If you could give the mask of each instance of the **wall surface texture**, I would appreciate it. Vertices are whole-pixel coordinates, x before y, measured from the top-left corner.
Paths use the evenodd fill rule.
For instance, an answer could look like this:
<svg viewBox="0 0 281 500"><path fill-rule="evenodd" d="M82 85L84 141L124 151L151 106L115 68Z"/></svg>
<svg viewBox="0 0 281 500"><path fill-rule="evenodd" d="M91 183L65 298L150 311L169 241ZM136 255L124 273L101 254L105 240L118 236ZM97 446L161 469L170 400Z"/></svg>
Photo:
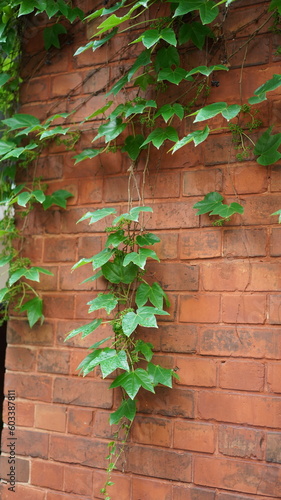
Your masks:
<svg viewBox="0 0 281 500"><path fill-rule="evenodd" d="M156 359L169 368L176 368L180 378L172 389L158 388L155 396L142 394L138 399L139 412L134 424L126 456L113 476L112 500L269 500L281 498L281 265L281 229L272 213L281 207L281 164L265 167L257 164L253 155L238 163L230 132L212 134L204 144L195 148L190 144L173 155L153 150L151 154L145 189L145 203L154 209L147 224L161 239L157 249L161 262L150 266L171 300L170 316L146 336L155 345ZM119 398L108 389L110 381L103 380L97 372L84 378L77 376L76 367L85 355L85 349L99 338L99 334L64 342L67 332L89 320L87 303L98 291L99 285L80 282L90 275L86 265L71 273L71 268L76 261L101 250L103 224L89 226L87 221L77 224L77 220L89 210L107 206L127 209L129 161L123 153L107 153L74 166L74 151L66 151L63 144L52 144L35 165L36 175L47 181L50 190L66 189L74 193L65 211L55 206L45 212L38 207L30 216L25 231L24 252L32 258L34 264L48 268L55 276L44 276L39 286L45 301L45 323L30 330L24 318L11 318L8 325L5 392L16 390L17 427L16 431L17 493L9 492L4 480L0 486L1 500L90 500L103 498L99 492L105 480L105 458L111 433L107 418ZM63 40L61 50L51 49L46 55L41 37L45 19L30 21L25 39L22 71L21 112L33 114L42 119L57 112L76 110L73 121L79 121L103 105L102 95L125 70L136 46L123 54L121 36L108 46L73 57L75 50L88 41L94 27L75 23ZM266 1L243 0L234 3L227 28L237 33L224 49L232 53L243 45L248 36L247 25L263 26L244 52L230 58L230 73L219 73L219 86L212 87L207 102L224 101L231 103L246 101L257 87L280 70L280 57L276 55L277 42L264 13ZM192 206L210 191L220 191L228 202L239 201L244 207L244 215L235 216L222 227L215 227L207 215L198 217ZM270 99L258 106L265 131L270 119L280 123L280 88L270 93ZM91 146L93 122L89 123L75 148L76 152ZM3 429L2 478L7 474L7 432ZM95 7L94 2L80 1L87 13ZM141 160L135 173L140 179L144 164ZM133 185L132 198L138 203ZM188 120L182 133L188 133Z"/></svg>

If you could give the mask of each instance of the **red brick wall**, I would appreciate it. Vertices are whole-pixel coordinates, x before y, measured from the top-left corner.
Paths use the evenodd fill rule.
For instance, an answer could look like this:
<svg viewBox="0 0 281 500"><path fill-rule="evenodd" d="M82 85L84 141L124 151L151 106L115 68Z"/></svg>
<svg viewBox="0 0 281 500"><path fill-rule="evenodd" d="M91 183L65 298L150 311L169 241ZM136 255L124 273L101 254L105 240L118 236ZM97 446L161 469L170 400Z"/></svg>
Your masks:
<svg viewBox="0 0 281 500"><path fill-rule="evenodd" d="M148 225L162 238L158 248L161 263L151 266L171 299L170 318L160 324L159 330L145 335L155 346L157 358L167 367L177 367L180 378L173 389L159 388L154 395L142 394L122 472L113 473L112 500L267 500L281 498L281 333L280 329L281 277L280 249L281 229L270 214L281 207L281 180L279 163L269 167L258 166L252 157L242 163L237 162L230 134L212 134L205 144L195 148L191 145L173 155L152 151L144 201L155 210ZM40 287L45 303L45 323L30 330L24 318L9 320L5 391L15 388L17 396L17 496L9 492L5 483L1 485L2 500L89 500L101 498L99 491L105 479L105 457L111 432L107 419L117 397L107 390L109 384L94 373L83 380L74 371L96 336L82 341L77 337L64 344L66 333L88 319L86 304L97 290L88 284L78 285L88 274L86 267L70 273L71 266L81 257L88 257L101 249L102 225L92 226L76 222L87 210L109 205L126 209L129 161L122 155L110 153L74 166L72 150L67 153L62 145L53 145L36 164L36 175L46 179L50 189L68 188L74 194L65 212L57 207L44 212L38 208L30 217L25 232L25 251L35 263L51 270L55 276L43 278ZM131 46L129 54L118 53L122 40L113 41L110 49L104 47L93 54L89 51L73 59L73 52L86 41L85 28L79 24L71 29L71 36L65 38L62 50L51 50L47 56L42 47L40 28L30 28L25 40L21 112L32 113L41 118L58 111L78 110L74 119L78 121L102 105L101 88L105 91L134 54L135 46ZM280 70L280 59L274 54L278 43L267 22L247 50L232 57L230 73L219 75L220 87L212 88L209 101L240 102L240 90L244 102L260 84ZM238 30L234 39L226 43L229 55L244 43L251 29L265 23L265 2L245 0L235 3L227 24L227 30ZM235 216L223 227L213 227L208 216L197 217L191 206L208 192L219 190L229 201L238 200L245 208L244 216ZM279 117L280 93L278 88L260 108L264 128ZM7 472L7 431L3 431L2 478ZM89 147L90 130L82 135L78 148ZM81 2L86 11L92 9L91 2ZM249 26L240 31L239 27L248 22Z"/></svg>

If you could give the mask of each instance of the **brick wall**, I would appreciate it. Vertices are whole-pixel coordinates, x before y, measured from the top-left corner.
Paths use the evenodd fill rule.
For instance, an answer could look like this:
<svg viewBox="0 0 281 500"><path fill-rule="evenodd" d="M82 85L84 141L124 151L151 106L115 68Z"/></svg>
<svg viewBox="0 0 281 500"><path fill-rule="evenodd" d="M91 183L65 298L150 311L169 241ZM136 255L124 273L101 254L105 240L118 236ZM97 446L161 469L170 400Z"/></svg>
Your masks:
<svg viewBox="0 0 281 500"><path fill-rule="evenodd" d="M112 500L262 500L279 499L281 495L281 318L280 314L281 292L281 228L270 214L280 208L281 175L279 163L269 167L259 166L251 156L242 163L237 161L230 133L211 135L205 144L195 148L191 145L173 155L155 151L151 154L144 202L155 210L148 224L162 239L157 249L162 263L150 265L171 298L170 318L160 322L159 331L145 334L154 344L157 358L167 367L177 367L180 378L173 389L158 388L155 395L143 394L139 397L139 413L134 424L129 447L120 471L113 473ZM26 225L24 251L35 263L52 270L54 277L45 276L40 284L45 303L45 323L30 330L23 317L9 320L5 390L15 389L17 396L17 498L24 500L89 500L102 498L99 491L105 479L105 458L111 434L107 419L118 397L107 390L109 383L94 373L83 379L77 376L76 368L96 336L82 340L76 337L64 344L66 333L88 319L86 304L98 290L88 284L78 285L88 274L84 267L70 274L71 266L81 257L88 257L101 249L102 227L75 223L86 211L108 205L126 209L129 161L121 154L109 153L73 166L73 151L65 152L64 146L53 144L36 165L36 175L46 179L50 190L64 188L74 193L65 212L56 207L44 212L37 208ZM63 41L62 50L52 50L46 55L40 38L44 19L38 20L39 26L29 26L25 41L22 71L24 79L21 96L21 111L43 118L48 114L76 109L75 122L90 114L103 103L101 95L124 68L136 50L134 45L123 55L121 38L93 54L88 51L73 59L73 53L90 35L91 27L75 25ZM236 37L227 42L226 49L231 56L245 42L253 25L262 27L247 49L230 58L230 74L219 74L220 85L211 89L210 101L240 102L240 90L244 101L267 79L280 71L280 58L274 55L278 42L263 14L266 2L246 0L235 2L226 30L236 30ZM222 227L214 227L208 216L197 217L191 206L208 192L219 190L229 201L238 200L245 208L244 216L235 216ZM264 128L279 116L280 93L279 89L270 93L270 100L259 105ZM2 478L7 474L7 432L3 431ZM82 135L77 150L88 147L92 123ZM0 487L2 500L15 499L3 481ZM86 12L92 8L91 2L81 1ZM136 173L141 176L141 162Z"/></svg>

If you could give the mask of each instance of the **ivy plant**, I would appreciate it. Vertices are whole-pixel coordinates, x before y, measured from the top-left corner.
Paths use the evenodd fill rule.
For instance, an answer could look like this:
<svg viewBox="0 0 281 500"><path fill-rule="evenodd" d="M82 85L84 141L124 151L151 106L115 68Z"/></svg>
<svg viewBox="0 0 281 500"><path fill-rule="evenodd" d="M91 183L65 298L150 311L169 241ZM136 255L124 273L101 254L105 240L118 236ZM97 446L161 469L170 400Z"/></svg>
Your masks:
<svg viewBox="0 0 281 500"><path fill-rule="evenodd" d="M169 314L164 307L170 305L166 293L157 281L152 281L146 268L147 260L159 261L157 253L149 247L160 241L157 235L145 230L139 219L146 213L153 212L150 207L141 206L132 208L129 212L118 215L115 208L103 208L85 214L79 221L89 220L90 225L110 216L114 217L111 225L105 228L106 236L104 250L89 258L83 258L73 266L74 270L89 263L95 273L84 281L91 282L100 279L105 281L107 288L87 303L89 313L99 311L99 317L84 325L71 331L65 339L67 341L78 335L84 338L106 324L111 327L112 333L91 346L87 355L77 368L84 377L99 367L102 378L113 377L110 388L122 388L122 400L120 405L110 416L110 425L116 424L122 427L129 421L131 426L136 414L136 399L140 389L155 393L155 386L162 385L171 388L173 377L179 378L174 371L153 363L153 345L149 342L142 340L137 330L139 326L146 328L158 328L157 317L164 317ZM110 461L108 469L109 476L115 465L120 454L115 444L111 444ZM102 492L106 495L106 487L111 484L110 476ZM118 457L112 462L115 453Z"/></svg>
<svg viewBox="0 0 281 500"><path fill-rule="evenodd" d="M212 225L221 226L225 222L229 221L231 216L235 214L243 214L244 208L238 202L233 202L229 205L222 203L224 198L220 193L216 192L211 192L205 195L204 199L194 204L193 208L198 210L196 215L210 214L208 215L213 216L217 215L221 218L214 221Z"/></svg>

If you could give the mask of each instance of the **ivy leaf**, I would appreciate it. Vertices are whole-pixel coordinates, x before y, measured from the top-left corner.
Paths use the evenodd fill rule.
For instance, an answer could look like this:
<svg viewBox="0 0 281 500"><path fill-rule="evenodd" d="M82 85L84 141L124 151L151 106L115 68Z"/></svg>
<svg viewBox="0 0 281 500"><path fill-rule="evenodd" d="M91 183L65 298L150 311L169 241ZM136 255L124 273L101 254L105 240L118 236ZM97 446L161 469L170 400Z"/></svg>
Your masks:
<svg viewBox="0 0 281 500"><path fill-rule="evenodd" d="M70 129L68 126L68 128L64 128L60 126L58 126L51 129L46 130L40 134L40 140L52 137L56 135L66 135L67 133Z"/></svg>
<svg viewBox="0 0 281 500"><path fill-rule="evenodd" d="M103 275L101 270L99 271L92 276L91 276L88 278L82 281L81 284L87 283L88 282L92 282L94 281Z"/></svg>
<svg viewBox="0 0 281 500"><path fill-rule="evenodd" d="M138 288L136 292L136 299L135 297L136 305L139 307L141 307L145 305L149 299L150 287L147 283L141 283Z"/></svg>
<svg viewBox="0 0 281 500"><path fill-rule="evenodd" d="M20 7L18 17L23 16L21 15L26 15L32 12L37 8L39 7L38 5L38 1L36 0L24 0L20 2L19 1Z"/></svg>
<svg viewBox="0 0 281 500"><path fill-rule="evenodd" d="M7 73L1 73L0 78L0 87L2 87L11 77L12 76Z"/></svg>
<svg viewBox="0 0 281 500"><path fill-rule="evenodd" d="M21 278L24 277L29 280L38 282L40 281L40 277L39 273L41 272L41 273L49 275L53 275L53 273L43 268L34 266L30 268L23 267L18 269L14 272L11 275L9 279L9 285L11 286Z"/></svg>
<svg viewBox="0 0 281 500"><path fill-rule="evenodd" d="M243 207L239 204L234 202L229 205L230 206L223 204L219 204L214 208L210 214L211 215L218 215L222 217L223 218L228 218L232 215L236 213L238 213L242 214L244 211Z"/></svg>
<svg viewBox="0 0 281 500"><path fill-rule="evenodd" d="M98 134L95 138L94 141L95 141L100 138L100 137L105 136L105 141L106 143L114 139L120 135L123 132L127 125L126 123L123 123L121 118L114 118L109 120L106 124L102 125L98 128Z"/></svg>
<svg viewBox="0 0 281 500"><path fill-rule="evenodd" d="M222 111L222 116L228 121L232 119L237 116L241 109L241 105L237 105L233 104L235 105L229 105L226 110Z"/></svg>
<svg viewBox="0 0 281 500"><path fill-rule="evenodd" d="M150 75L151 74L146 73L142 75L141 75L135 79L134 84L135 86L139 86L142 90L146 91L147 87L155 82L154 78Z"/></svg>
<svg viewBox="0 0 281 500"><path fill-rule="evenodd" d="M82 338L83 338L90 334L99 327L102 322L102 320L100 319L96 319L91 322L78 328L71 331L67 336L64 341L66 342L68 340L81 333L82 333Z"/></svg>
<svg viewBox="0 0 281 500"><path fill-rule="evenodd" d="M3 303L5 297L9 292L10 291L9 288L5 287L1 289L0 292L0 303Z"/></svg>
<svg viewBox="0 0 281 500"><path fill-rule="evenodd" d="M222 70L225 71L229 71L229 69L227 66L223 65L214 65L209 67L205 66L199 66L194 68L188 72L186 76L188 77L193 75L197 73L204 74L202 75L208 76L214 71L218 71Z"/></svg>
<svg viewBox="0 0 281 500"><path fill-rule="evenodd" d="M173 370L164 368L158 365L154 365L153 363L148 363L147 370L147 372L150 378L153 385L155 386L159 384L172 388L172 384Z"/></svg>
<svg viewBox="0 0 281 500"><path fill-rule="evenodd" d="M73 194L65 190L57 190L50 195L46 195L45 199L42 204L45 211L46 210L51 206L54 205L60 206L58 207L66 208L67 200L69 198L74 196Z"/></svg>
<svg viewBox="0 0 281 500"><path fill-rule="evenodd" d="M190 12L192 12L196 10L199 10L202 5L203 0L188 0L190 1L184 0L180 0L177 9L176 9L173 17L182 16Z"/></svg>
<svg viewBox="0 0 281 500"><path fill-rule="evenodd" d="M124 315L122 319L122 326L124 334L129 337L134 330L135 330L138 325L146 327L158 328L156 319L154 314L161 315L168 315L167 312L157 308L148 306L142 306L137 309L136 313L132 311Z"/></svg>
<svg viewBox="0 0 281 500"><path fill-rule="evenodd" d="M196 215L200 215L208 213L214 210L217 205L221 203L223 199L222 195L216 192L211 192L206 195L203 200L200 201L196 203L193 207L193 208L198 209L198 211Z"/></svg>
<svg viewBox="0 0 281 500"><path fill-rule="evenodd" d="M200 17L203 25L208 24L210 24L217 17L219 13L219 9L218 8L214 3L212 0L205 2L205 0L199 10Z"/></svg>
<svg viewBox="0 0 281 500"><path fill-rule="evenodd" d="M157 80L160 81L166 80L172 83L177 85L184 79L186 79L187 71L180 67L178 67L174 69L170 68L165 68L159 71L158 77Z"/></svg>
<svg viewBox="0 0 281 500"><path fill-rule="evenodd" d="M112 294L110 293L108 294L99 294L96 298L86 304L91 306L90 307L88 312L90 313L97 310L101 309L105 309L108 315L115 308L118 303L118 299Z"/></svg>
<svg viewBox="0 0 281 500"><path fill-rule="evenodd" d="M206 106L197 111L191 115L191 116L195 114L196 116L194 122L197 122L206 120L212 118L223 111L227 109L227 103L223 102L217 102L219 103L214 103Z"/></svg>
<svg viewBox="0 0 281 500"><path fill-rule="evenodd" d="M143 113L144 109L148 108L146 107L151 107L156 108L157 106L155 101L153 100L147 100L149 101L143 100L143 102L135 105L129 105L125 113L125 118L127 118L132 115L134 114Z"/></svg>
<svg viewBox="0 0 281 500"><path fill-rule="evenodd" d="M145 342L142 340L138 340L135 347L134 351L137 352L141 352L147 361L151 361L151 360L153 356L153 352L152 350L153 346L151 343Z"/></svg>
<svg viewBox="0 0 281 500"><path fill-rule="evenodd" d="M118 28L114 28L110 33L103 38L99 40L95 40L90 42L84 46L78 48L74 54L74 56L76 56L82 53L91 48L93 51L93 52L98 48L102 46L106 43L118 32Z"/></svg>
<svg viewBox="0 0 281 500"><path fill-rule="evenodd" d="M123 242L125 238L124 231L125 230L119 230L109 235L106 241L105 247L106 245L107 249L109 246L113 246L113 248L117 248L119 245L119 244Z"/></svg>
<svg viewBox="0 0 281 500"><path fill-rule="evenodd" d="M161 37L159 31L155 29L153 29L145 31L141 38L143 44L147 49L151 48L154 44L158 42Z"/></svg>
<svg viewBox="0 0 281 500"><path fill-rule="evenodd" d="M169 302L166 294L159 284L156 282L154 283L153 283L150 289L149 298L150 301L156 308L161 309L163 308L163 300L165 299L166 302L169 306Z"/></svg>
<svg viewBox="0 0 281 500"><path fill-rule="evenodd" d="M142 206L138 206L132 208L129 213L124 213L113 220L113 226L114 226L124 221L129 221L138 222L139 217L140 213L145 212L153 212L152 208L150 207Z"/></svg>
<svg viewBox="0 0 281 500"><path fill-rule="evenodd" d="M166 139L176 142L178 141L178 135L176 129L173 127L169 126L165 128L157 128L151 132L147 138L143 143L142 146L144 146L150 142L152 142L154 146L155 146L158 150L160 147Z"/></svg>
<svg viewBox="0 0 281 500"><path fill-rule="evenodd" d="M111 207L107 207L105 208L99 209L93 212L88 212L81 218L77 221L77 223L85 220L89 218L90 218L90 220L89 224L91 224L97 222L110 215L116 214L116 209Z"/></svg>
<svg viewBox="0 0 281 500"><path fill-rule="evenodd" d="M279 87L281 84L281 75L279 74L274 74L272 78L268 80L254 91L255 96L253 97L248 100L250 104L255 104L263 101L267 99L266 94L266 92L272 91Z"/></svg>
<svg viewBox="0 0 281 500"><path fill-rule="evenodd" d="M44 318L43 313L43 300L38 297L36 297L28 301L23 305L22 306L20 310L22 312L27 311L27 315L30 328L32 328L37 321Z"/></svg>
<svg viewBox="0 0 281 500"><path fill-rule="evenodd" d="M166 104L161 107L157 112L155 115L155 118L159 117L157 116L162 116L164 119L166 123L175 115L176 115L182 120L184 116L184 110L183 106L177 103L173 104Z"/></svg>
<svg viewBox="0 0 281 500"><path fill-rule="evenodd" d="M95 36L99 36L100 35L106 31L110 30L130 19L130 14L128 14L122 17L119 17L114 14L113 14L109 17L98 26L98 30L95 34Z"/></svg>
<svg viewBox="0 0 281 500"><path fill-rule="evenodd" d="M107 248L106 248L97 254L92 258L93 268L95 270L100 267L101 267L108 262L114 253L114 250Z"/></svg>
<svg viewBox="0 0 281 500"><path fill-rule="evenodd" d="M144 140L144 139L143 135L139 134L135 135L137 136L133 136L131 135L126 137L124 147L123 145L122 151L127 152L130 158L134 161L136 161L141 151L141 145L143 144Z"/></svg>
<svg viewBox="0 0 281 500"><path fill-rule="evenodd" d="M99 149L85 149L79 154L73 157L74 159L75 157L75 165L80 162L86 159L91 159L95 157L103 151Z"/></svg>
<svg viewBox="0 0 281 500"><path fill-rule="evenodd" d="M86 117L82 123L84 123L86 121L90 120L95 117L99 115L100 114L104 114L109 108L113 103L113 101L109 101L107 104L98 109L93 113L90 115Z"/></svg>
<svg viewBox="0 0 281 500"><path fill-rule="evenodd" d="M9 118L2 120L2 124L3 123L9 127L11 131L12 131L27 127L35 127L39 125L40 125L40 121L35 117L33 115L25 114L15 114L10 118Z"/></svg>
<svg viewBox="0 0 281 500"><path fill-rule="evenodd" d="M161 38L171 45L176 46L177 44L177 42L174 30L171 28L164 28L160 33Z"/></svg>
<svg viewBox="0 0 281 500"><path fill-rule="evenodd" d="M176 143L172 148L172 153L173 153L182 147L193 141L195 146L196 146L204 141L208 136L210 132L210 130L208 126L207 126L202 130L198 130L193 132L189 134L185 137L178 141Z"/></svg>
<svg viewBox="0 0 281 500"><path fill-rule="evenodd" d="M264 132L258 140L254 149L254 154L258 156L257 162L262 165L269 165L274 163L280 159L281 155L278 149L281 144L281 135L280 133L272 135L271 133L273 127L271 126Z"/></svg>
<svg viewBox="0 0 281 500"><path fill-rule="evenodd" d="M185 43L191 39L196 47L202 50L205 42L206 37L214 38L214 34L210 28L197 22L187 23L181 26L179 32L179 44L181 45Z"/></svg>
<svg viewBox="0 0 281 500"><path fill-rule="evenodd" d="M25 207L28 202L32 197L32 193L30 192L25 191L25 192L20 193L17 198L17 202L19 206L21 206Z"/></svg>
<svg viewBox="0 0 281 500"><path fill-rule="evenodd" d="M116 256L113 262L108 262L102 266L102 272L104 277L111 283L117 284L122 283L128 284L133 282L137 275L139 271L139 269L136 265L132 263L125 267L123 265L123 258L120 256Z"/></svg>
<svg viewBox="0 0 281 500"><path fill-rule="evenodd" d="M158 50L156 55L155 62L155 69L158 73L161 68L169 68L173 66L173 65L177 67L179 66L180 62L180 58L178 50L174 47L170 45L168 48L164 47Z"/></svg>
<svg viewBox="0 0 281 500"><path fill-rule="evenodd" d="M135 62L132 66L128 73L128 81L130 81L135 72L142 67L146 66L147 65L151 62L151 51L147 49L143 51L142 51L140 55L137 58Z"/></svg>
<svg viewBox="0 0 281 500"><path fill-rule="evenodd" d="M8 255L3 257L0 259L0 267L2 267L8 264L9 264L9 263L12 259L12 255Z"/></svg>
<svg viewBox="0 0 281 500"><path fill-rule="evenodd" d="M126 255L123 262L123 266L127 266L130 262L132 262L142 269L146 268L145 267L146 261L149 257L153 259L158 261L160 260L156 253L153 250L145 248L140 248L139 252L131 252Z"/></svg>
<svg viewBox="0 0 281 500"><path fill-rule="evenodd" d="M59 35L67 33L66 27L59 23L57 23L52 26L48 27L45 28L43 33L44 43L45 49L48 50L53 46L57 48L61 48L60 47Z"/></svg>
<svg viewBox="0 0 281 500"><path fill-rule="evenodd" d="M137 244L140 246L152 245L161 241L159 237L152 233L145 233L137 236L136 239Z"/></svg>
<svg viewBox="0 0 281 500"><path fill-rule="evenodd" d="M134 400L130 399L125 399L127 400L123 400L121 404L115 412L111 413L109 422L111 426L112 425L118 424L123 418L127 418L128 420L133 421L135 417L136 411L136 404Z"/></svg>
<svg viewBox="0 0 281 500"><path fill-rule="evenodd" d="M154 388L150 378L147 372L141 368L137 368L134 372L125 373L117 376L110 386L110 388L120 387L121 386L126 392L131 399L134 399L140 388L141 387L149 391L155 393Z"/></svg>
<svg viewBox="0 0 281 500"><path fill-rule="evenodd" d="M122 350L120 351L115 353L115 355L111 357L100 362L100 366L102 373L103 378L107 377L110 374L117 369L122 369L128 372L130 371L130 368L128 364L126 352Z"/></svg>

